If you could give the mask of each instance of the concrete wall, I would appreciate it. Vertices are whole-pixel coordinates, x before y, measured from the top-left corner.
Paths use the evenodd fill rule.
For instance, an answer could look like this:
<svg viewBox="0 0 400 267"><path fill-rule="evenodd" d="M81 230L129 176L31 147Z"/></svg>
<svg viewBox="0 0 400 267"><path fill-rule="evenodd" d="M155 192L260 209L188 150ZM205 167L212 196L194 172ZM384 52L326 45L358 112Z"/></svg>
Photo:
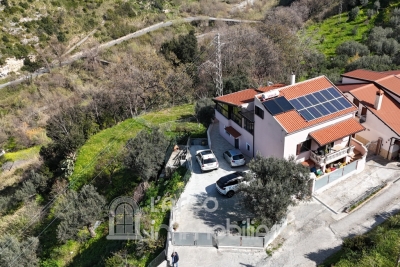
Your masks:
<svg viewBox="0 0 400 267"><path fill-rule="evenodd" d="M376 117L376 115L367 110L366 121L362 124L367 130L360 132L356 134L356 139L363 143L364 145L369 142L373 142L367 148L372 151L376 151L376 142L380 136L383 140L382 145L380 151L380 155L386 158L388 154L389 148L390 148L390 155L395 153L398 148L394 146L390 147L390 137L398 137L396 133L391 130L386 124ZM345 96L351 101L353 101L353 96L345 92ZM361 114L361 110L363 106L361 103L359 106L359 114Z"/></svg>
<svg viewBox="0 0 400 267"><path fill-rule="evenodd" d="M359 173L364 170L366 162L367 150L367 148L359 141L353 138L352 138L350 142L350 145L353 145L357 151L360 151L363 156L358 162L357 165L356 173Z"/></svg>
<svg viewBox="0 0 400 267"><path fill-rule="evenodd" d="M342 83L345 84L361 83L369 83L367 82L366 82L356 79L344 77L342 77Z"/></svg>
<svg viewBox="0 0 400 267"><path fill-rule="evenodd" d="M253 157L253 151L254 147L253 142L253 135L246 130L247 129L242 128L232 120L229 120L217 111L215 111L215 116L216 118L219 122L219 131L220 135L226 139L233 147L235 143L235 139L234 137L226 133L225 128L226 127L231 126L237 131L242 135L238 137L239 141L239 148L243 154L244 154L250 157ZM246 144L247 142L250 146L250 150L247 150Z"/></svg>
<svg viewBox="0 0 400 267"><path fill-rule="evenodd" d="M285 135L286 133L275 119L264 107L256 96L255 99L254 104L263 110L264 110L264 119L261 119L258 115L254 115L254 139L255 153L259 152L262 156L266 157L273 156L280 158L284 157Z"/></svg>
<svg viewBox="0 0 400 267"><path fill-rule="evenodd" d="M340 117L330 121L328 121L322 124L319 124L299 132L294 133L286 136L285 140L284 153L284 157L288 158L287 157L291 155L296 155L297 145L300 143L305 141L311 132L318 130L336 123L347 119L353 117L353 114L349 114L342 117ZM308 159L310 155L310 151L306 151L296 156L296 160L300 162ZM348 136L342 140L338 140L335 144L347 144ZM318 148L318 144L312 141L312 145L311 149L314 150Z"/></svg>

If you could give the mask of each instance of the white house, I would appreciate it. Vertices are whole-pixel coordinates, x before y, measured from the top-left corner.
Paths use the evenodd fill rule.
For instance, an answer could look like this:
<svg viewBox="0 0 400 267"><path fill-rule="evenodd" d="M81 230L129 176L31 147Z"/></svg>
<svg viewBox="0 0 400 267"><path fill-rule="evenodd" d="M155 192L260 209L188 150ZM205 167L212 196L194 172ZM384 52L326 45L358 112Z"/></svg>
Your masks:
<svg viewBox="0 0 400 267"><path fill-rule="evenodd" d="M219 121L221 135L248 155L253 156L258 153L266 157L272 156L280 158L287 158L293 155L297 161L309 166L311 171L318 175L315 185L316 190L337 179L363 170L367 151L362 143L352 138L356 133L366 130L354 117L357 109L324 75L316 78L286 86L281 84L257 89L249 89L213 99L216 103L216 117ZM248 125L248 121L252 123L250 131Z"/></svg>
<svg viewBox="0 0 400 267"><path fill-rule="evenodd" d="M344 94L357 107L357 111L356 115L366 130L356 134L355 138L367 146L369 150L386 158L391 159L399 159L400 143L400 71L378 72L363 70L356 70L342 75L342 81L337 86Z"/></svg>

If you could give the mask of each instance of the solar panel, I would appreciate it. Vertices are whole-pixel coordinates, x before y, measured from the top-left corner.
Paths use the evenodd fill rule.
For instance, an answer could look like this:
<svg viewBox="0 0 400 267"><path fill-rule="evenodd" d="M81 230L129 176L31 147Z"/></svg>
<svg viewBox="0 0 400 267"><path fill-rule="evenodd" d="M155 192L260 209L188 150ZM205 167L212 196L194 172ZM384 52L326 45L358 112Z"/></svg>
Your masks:
<svg viewBox="0 0 400 267"><path fill-rule="evenodd" d="M310 107L306 110L308 110L314 118L318 118L324 116L314 107Z"/></svg>
<svg viewBox="0 0 400 267"><path fill-rule="evenodd" d="M335 98L337 98L342 96L337 90L332 87L327 89Z"/></svg>
<svg viewBox="0 0 400 267"><path fill-rule="evenodd" d="M326 90L324 90L322 91L319 92L328 100L330 100L334 99L333 95L328 92L330 91Z"/></svg>
<svg viewBox="0 0 400 267"><path fill-rule="evenodd" d="M319 101L311 94L305 96L308 101L312 104L314 105L319 104Z"/></svg>
<svg viewBox="0 0 400 267"><path fill-rule="evenodd" d="M303 117L305 120L309 121L314 119L314 117L309 113L307 109L303 109L303 110L298 111Z"/></svg>
<svg viewBox="0 0 400 267"><path fill-rule="evenodd" d="M297 98L300 103L306 108L307 107L312 106L312 104L304 97L301 97Z"/></svg>
<svg viewBox="0 0 400 267"><path fill-rule="evenodd" d="M271 100L264 101L263 104L265 107L271 114L273 116L281 113L284 112L281 108L274 100L275 99L271 99Z"/></svg>
<svg viewBox="0 0 400 267"><path fill-rule="evenodd" d="M285 97L281 96L282 97L275 98L274 101L282 108L283 112L289 111L294 109L294 108L291 104Z"/></svg>
<svg viewBox="0 0 400 267"><path fill-rule="evenodd" d="M342 97L336 99L346 108L348 108L352 107L352 105L346 98Z"/></svg>
<svg viewBox="0 0 400 267"><path fill-rule="evenodd" d="M344 109L346 109L335 99L333 100L331 100L330 103L337 108L338 111L340 111Z"/></svg>
<svg viewBox="0 0 400 267"><path fill-rule="evenodd" d="M327 101L323 95L319 92L315 92L314 94L313 92L314 97L318 99L320 102L324 102Z"/></svg>
<svg viewBox="0 0 400 267"><path fill-rule="evenodd" d="M333 113L337 111L337 110L330 102L326 102L322 104L330 113Z"/></svg>
<svg viewBox="0 0 400 267"><path fill-rule="evenodd" d="M331 113L321 104L314 106L323 116L329 115Z"/></svg>
<svg viewBox="0 0 400 267"><path fill-rule="evenodd" d="M297 111L298 110L305 108L304 107L297 99L293 99L289 101L294 107Z"/></svg>

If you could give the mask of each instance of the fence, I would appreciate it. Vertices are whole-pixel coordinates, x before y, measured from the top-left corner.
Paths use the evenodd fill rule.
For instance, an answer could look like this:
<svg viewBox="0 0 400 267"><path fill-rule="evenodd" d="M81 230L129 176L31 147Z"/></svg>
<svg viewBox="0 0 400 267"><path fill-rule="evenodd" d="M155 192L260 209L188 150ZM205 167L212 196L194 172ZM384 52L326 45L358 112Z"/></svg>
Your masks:
<svg viewBox="0 0 400 267"><path fill-rule="evenodd" d="M207 246L209 247L216 246L216 239L215 234L209 233L186 232L185 232L173 232L172 235L172 244L175 246Z"/></svg>
<svg viewBox="0 0 400 267"><path fill-rule="evenodd" d="M357 165L358 161L355 161L351 163L328 174L322 176L322 177L315 181L314 191L316 191L320 189L330 183L344 176L357 169Z"/></svg>
<svg viewBox="0 0 400 267"><path fill-rule="evenodd" d="M166 260L167 256L167 254L166 256L167 251L165 248L160 254L147 265L149 267L157 267ZM167 264L166 266L168 266Z"/></svg>

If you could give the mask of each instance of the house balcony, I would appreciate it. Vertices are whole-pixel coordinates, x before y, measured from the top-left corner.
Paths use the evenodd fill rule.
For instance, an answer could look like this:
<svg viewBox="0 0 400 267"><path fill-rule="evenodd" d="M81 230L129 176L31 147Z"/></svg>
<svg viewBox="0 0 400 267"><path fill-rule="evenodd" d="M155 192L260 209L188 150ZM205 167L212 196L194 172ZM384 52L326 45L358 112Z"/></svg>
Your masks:
<svg viewBox="0 0 400 267"><path fill-rule="evenodd" d="M311 151L310 158L313 161L320 166L323 166L343 158L349 155L352 155L354 150L355 146L351 145L352 146L342 148L341 146L336 146L331 148L328 153L326 153L322 154L322 155L315 151Z"/></svg>

